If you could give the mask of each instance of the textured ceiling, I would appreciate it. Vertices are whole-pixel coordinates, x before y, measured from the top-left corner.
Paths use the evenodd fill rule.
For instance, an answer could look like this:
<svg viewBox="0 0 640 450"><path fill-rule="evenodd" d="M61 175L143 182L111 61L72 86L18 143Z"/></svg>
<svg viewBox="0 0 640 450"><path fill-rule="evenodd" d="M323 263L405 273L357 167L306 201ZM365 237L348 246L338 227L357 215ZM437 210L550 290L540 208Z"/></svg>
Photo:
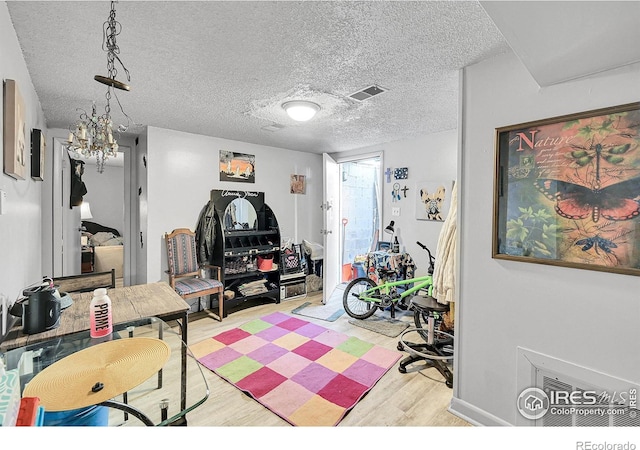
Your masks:
<svg viewBox="0 0 640 450"><path fill-rule="evenodd" d="M213 1L185 2L121 1L115 6L122 31L117 40L122 61L131 74L131 92L116 92L125 112L139 125L130 131L152 126L277 147L318 153L344 151L457 128L458 69L509 50L507 43L478 2L384 1L363 2L345 1ZM106 54L102 49L102 26L109 14L109 2L7 1L7 5L49 128L66 128L77 119L77 108L89 109L96 100L99 112L104 108L106 87L92 80L95 74L106 75ZM313 121L299 124L289 119L280 106L286 99L309 98L323 107ZM347 98L351 94L375 83L388 91L362 102ZM126 122L116 102L112 100L112 115L117 123ZM275 124L284 126L276 131L265 131L263 127ZM116 64L119 80L126 81L123 69Z"/></svg>
<svg viewBox="0 0 640 450"><path fill-rule="evenodd" d="M414 1L121 1L116 4L117 18L123 29L117 40L122 61L131 74L131 92L118 91L118 97L127 114L139 125L129 129L139 133L146 125L313 153L346 151L457 128L459 69L501 53L513 50L540 86L547 86L640 61L640 1ZM102 112L106 87L93 80L94 74L107 75L106 54L102 49L102 27L109 14L110 1L7 1L7 6L49 128L66 128L77 119L77 107L89 110L94 100ZM293 99L311 99L323 108L313 121L298 124L287 117L280 104ZM360 103L348 96L373 84L387 91ZM113 99L112 114L116 123L127 122ZM124 71L117 63L118 80L126 81Z"/></svg>

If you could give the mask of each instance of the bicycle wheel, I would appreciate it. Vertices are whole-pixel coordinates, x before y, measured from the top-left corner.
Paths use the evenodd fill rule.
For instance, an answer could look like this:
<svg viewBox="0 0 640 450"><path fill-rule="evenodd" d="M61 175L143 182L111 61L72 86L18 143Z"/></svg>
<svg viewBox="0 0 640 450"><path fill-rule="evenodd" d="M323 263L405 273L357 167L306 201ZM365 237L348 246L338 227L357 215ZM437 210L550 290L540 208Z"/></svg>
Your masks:
<svg viewBox="0 0 640 450"><path fill-rule="evenodd" d="M359 296L363 292L373 287L377 286L374 281L366 277L361 277L351 281L345 289L343 297L343 305L346 313L350 316L357 319L365 319L373 315L377 308L376 304L370 301L361 300Z"/></svg>

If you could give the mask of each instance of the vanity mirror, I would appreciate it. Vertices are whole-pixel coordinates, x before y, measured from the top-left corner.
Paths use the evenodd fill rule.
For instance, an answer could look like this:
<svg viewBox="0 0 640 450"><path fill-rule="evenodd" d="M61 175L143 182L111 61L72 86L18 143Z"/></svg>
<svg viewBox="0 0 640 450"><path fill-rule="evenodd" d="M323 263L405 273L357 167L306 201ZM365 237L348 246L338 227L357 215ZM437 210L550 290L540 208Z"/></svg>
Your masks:
<svg viewBox="0 0 640 450"><path fill-rule="evenodd" d="M224 214L224 228L229 231L234 230L255 230L257 227L257 215L254 207L246 198L236 198L227 205Z"/></svg>

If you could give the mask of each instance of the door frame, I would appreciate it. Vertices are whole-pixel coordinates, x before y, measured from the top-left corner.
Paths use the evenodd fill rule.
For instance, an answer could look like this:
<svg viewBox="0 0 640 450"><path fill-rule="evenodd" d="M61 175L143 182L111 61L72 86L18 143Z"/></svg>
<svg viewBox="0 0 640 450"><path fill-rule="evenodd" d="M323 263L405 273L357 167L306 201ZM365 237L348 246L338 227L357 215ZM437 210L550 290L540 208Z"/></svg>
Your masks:
<svg viewBox="0 0 640 450"><path fill-rule="evenodd" d="M326 249L327 242L326 235L324 240L325 244L324 252L325 256L323 263L323 304L328 299L335 288L341 282L339 281L333 286L330 286L327 282L327 275L335 273L338 280L342 280L337 274L341 273L342 260L339 256L343 253L342 243L344 228L336 225L337 233L333 236L337 238L337 252L333 249ZM382 220L384 212L383 207L384 203L382 186L384 186L384 150L369 152L356 154L350 153L347 155L335 154L328 154L337 164L339 169L341 163L352 162L366 159L379 158L381 170L379 176L380 195L378 197L378 201L379 227L382 228L383 224ZM338 218L339 216L338 212L341 210L342 192L338 185L338 204L332 206ZM323 161L323 182L326 187L327 181L328 183L324 160ZM326 210L325 212L325 225L326 227ZM339 257L330 257L335 254ZM326 196L326 191L322 193ZM323 202L326 201L323 196Z"/></svg>
<svg viewBox="0 0 640 450"><path fill-rule="evenodd" d="M77 244L81 243L79 229L80 224L79 208L69 208L70 165L68 161L68 152L65 145L65 138L54 136L50 176L51 196L42 195L42 211L50 212L51 224L42 235L48 239L43 244L43 272L55 277L80 274L80 250L77 257L73 256L71 260L63 255L73 253L74 243L64 242L73 236L73 231L77 229ZM129 223L137 220L137 208L133 210L132 205L138 205L132 199L135 183L132 174L136 159L134 154L137 150L134 137L129 143L129 139L122 139L122 145L124 157L124 204L125 212L124 216L123 237L125 248L123 266L123 282L125 286L130 285L132 273L131 267L135 267L136 253L133 249L132 231ZM77 270L75 270L75 262L77 262Z"/></svg>

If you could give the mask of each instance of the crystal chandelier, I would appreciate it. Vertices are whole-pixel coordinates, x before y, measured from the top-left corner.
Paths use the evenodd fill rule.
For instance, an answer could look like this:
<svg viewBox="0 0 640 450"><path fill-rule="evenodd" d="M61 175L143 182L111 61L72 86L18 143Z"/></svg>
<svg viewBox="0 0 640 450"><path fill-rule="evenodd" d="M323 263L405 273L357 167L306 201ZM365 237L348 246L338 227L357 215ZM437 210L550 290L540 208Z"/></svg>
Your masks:
<svg viewBox="0 0 640 450"><path fill-rule="evenodd" d="M72 151L87 158L95 156L98 173L103 173L105 161L109 158L117 156L119 146L116 139L117 133L125 132L132 122L122 108L114 88L129 91L130 87L126 84L116 80L117 70L115 66L116 59L124 70L128 81L130 81L130 74L118 56L120 51L115 38L121 31L121 24L116 21L115 5L118 1L112 1L109 17L103 24L103 49L107 54L107 77L96 75L93 79L108 86L105 96L106 102L104 113L100 115L97 113L95 100L93 104L90 116L85 110L78 108L80 112L79 119L70 127L67 148ZM120 124L115 131L112 123L110 101L113 94L122 112L128 121L127 125Z"/></svg>

